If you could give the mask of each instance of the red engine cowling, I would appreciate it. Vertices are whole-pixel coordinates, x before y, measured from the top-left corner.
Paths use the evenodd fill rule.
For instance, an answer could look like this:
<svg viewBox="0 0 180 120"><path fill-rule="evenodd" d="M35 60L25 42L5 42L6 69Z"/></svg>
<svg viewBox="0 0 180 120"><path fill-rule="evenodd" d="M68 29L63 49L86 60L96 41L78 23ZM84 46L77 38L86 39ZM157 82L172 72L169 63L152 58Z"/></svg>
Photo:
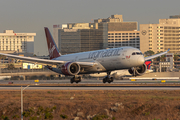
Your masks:
<svg viewBox="0 0 180 120"><path fill-rule="evenodd" d="M136 67L135 71L135 75L142 75L146 72L147 66L146 68L146 64L141 65L143 66L137 67ZM128 70L130 74L134 74L134 69L130 69Z"/></svg>
<svg viewBox="0 0 180 120"><path fill-rule="evenodd" d="M79 64L78 64L74 62L68 62L64 64L61 68L61 72L65 75L72 75L70 76L76 75L80 72L80 68Z"/></svg>

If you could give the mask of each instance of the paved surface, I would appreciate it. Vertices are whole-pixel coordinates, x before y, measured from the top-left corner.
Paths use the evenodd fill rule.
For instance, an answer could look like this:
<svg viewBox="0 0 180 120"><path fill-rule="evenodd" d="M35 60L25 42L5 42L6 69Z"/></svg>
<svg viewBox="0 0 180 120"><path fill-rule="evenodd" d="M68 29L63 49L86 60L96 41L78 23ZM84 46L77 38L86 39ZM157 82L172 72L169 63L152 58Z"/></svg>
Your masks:
<svg viewBox="0 0 180 120"><path fill-rule="evenodd" d="M78 86L68 86L70 82L70 80L39 80L39 83L35 83L34 80L24 80L26 81L20 80L1 80L0 83L1 85L6 84L10 83L8 82L13 82L13 85L16 84L30 84L30 86L25 90L180 90L180 87L178 86L172 86L168 84L173 84L171 85L175 84L173 83L180 84L180 80L166 80L165 84L160 82L162 81L160 80L139 80L135 81L125 80L116 80L112 83L110 84L108 83L104 84L101 80L91 79L85 79L80 83L79 84L78 82ZM0 86L0 90L20 90L20 87L21 85L16 86L7 85L5 86ZM137 84L139 83L142 85L140 86L126 86L126 84ZM162 83L160 84L159 85L161 86L153 86L152 84L158 84L158 83ZM54 86L50 86L46 85L46 83L49 84L54 84ZM35 85L36 84L43 84L43 86ZM65 84L62 86L58 86L58 84ZM90 86L84 86L88 84L93 84ZM117 86L110 86L114 84L117 84ZM168 86L164 86L167 82ZM76 83L75 83L71 85L77 85ZM151 84L150 86L147 86L147 84ZM122 83L125 86L121 86ZM102 86L97 86L97 85L101 85ZM67 87L66 85L67 83ZM143 85L144 83L144 87ZM25 87L24 85L23 87Z"/></svg>
<svg viewBox="0 0 180 120"><path fill-rule="evenodd" d="M41 71L43 72L40 71L38 72L22 72L8 73L0 73L0 76L28 76L41 75L47 75L45 76L54 75L59 75L57 73L50 71L46 72L48 71Z"/></svg>
<svg viewBox="0 0 180 120"><path fill-rule="evenodd" d="M180 90L180 87L174 86L68 86L70 87L62 86L50 86L52 87L46 86L30 86L24 90ZM0 90L20 90L21 88L20 86L14 87L10 86L6 87L8 86L4 87L0 87Z"/></svg>
<svg viewBox="0 0 180 120"><path fill-rule="evenodd" d="M143 83L141 84L145 83L143 84L148 83L160 83L162 82L160 81L165 79L153 80L139 80L139 79L135 81L127 80L115 80L111 83L109 84L130 84ZM13 82L13 84L35 84L35 81L33 80L0 80L0 84L8 84L9 82ZM37 84L50 84L48 83L55 84L70 83L70 80L68 79L66 80L39 80L39 83ZM101 82L103 81L102 80L92 79L84 79L79 83L77 84L93 84L91 83L96 84L105 84ZM164 83L180 83L180 82L179 78L178 80L173 80L169 79L164 81L166 82ZM108 84L110 83L105 83L107 84ZM76 84L75 82L74 84Z"/></svg>

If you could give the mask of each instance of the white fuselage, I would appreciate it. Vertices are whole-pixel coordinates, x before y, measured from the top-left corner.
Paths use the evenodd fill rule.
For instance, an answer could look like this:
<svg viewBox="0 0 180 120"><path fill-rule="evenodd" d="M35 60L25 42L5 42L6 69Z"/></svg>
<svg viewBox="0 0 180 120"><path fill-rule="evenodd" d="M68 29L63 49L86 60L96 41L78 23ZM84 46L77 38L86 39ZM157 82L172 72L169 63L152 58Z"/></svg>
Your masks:
<svg viewBox="0 0 180 120"><path fill-rule="evenodd" d="M53 60L58 60L74 62L93 62L98 64L90 68L85 69L85 70L80 72L80 74L85 73L95 73L109 71L125 69L130 69L128 68L140 66L144 64L144 57L141 52L139 49L131 47L122 47L118 48L106 49L101 50L85 52L77 53L73 54L63 55ZM140 53L142 54L136 55L132 55L134 52Z"/></svg>
<svg viewBox="0 0 180 120"><path fill-rule="evenodd" d="M131 75L128 70L129 69L126 69L122 70L116 70L111 72L111 76L116 79L119 79L123 77L124 76L125 76L129 75L127 76ZM88 76L95 77L103 77L107 76L107 73L105 72L101 72L103 73L97 73L91 74ZM154 70L148 69L147 69L145 73L152 73L153 71Z"/></svg>

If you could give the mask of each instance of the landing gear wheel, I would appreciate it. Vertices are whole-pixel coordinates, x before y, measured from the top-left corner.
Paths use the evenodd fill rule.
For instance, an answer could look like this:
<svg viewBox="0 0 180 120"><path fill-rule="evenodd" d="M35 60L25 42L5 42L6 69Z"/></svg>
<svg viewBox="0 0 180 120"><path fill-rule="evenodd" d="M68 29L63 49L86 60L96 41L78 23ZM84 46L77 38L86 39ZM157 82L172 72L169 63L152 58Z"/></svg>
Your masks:
<svg viewBox="0 0 180 120"><path fill-rule="evenodd" d="M112 77L108 79L108 83L114 82L113 81L113 77Z"/></svg>
<svg viewBox="0 0 180 120"><path fill-rule="evenodd" d="M73 77L72 79L71 77L70 82L73 83L74 81Z"/></svg>
<svg viewBox="0 0 180 120"><path fill-rule="evenodd" d="M75 77L74 75L74 77L70 79L70 83L77 82L75 83L81 82L81 79L83 78L79 77Z"/></svg>
<svg viewBox="0 0 180 120"><path fill-rule="evenodd" d="M76 81L76 83L81 82L81 77L78 77Z"/></svg>
<svg viewBox="0 0 180 120"><path fill-rule="evenodd" d="M82 78L80 77L79 77L78 78L80 83Z"/></svg>
<svg viewBox="0 0 180 120"><path fill-rule="evenodd" d="M103 79L103 83L109 82L108 83L114 82L113 81L113 77L110 77L111 71L107 71L107 76Z"/></svg>
<svg viewBox="0 0 180 120"><path fill-rule="evenodd" d="M111 77L111 82L113 82L113 77Z"/></svg>
<svg viewBox="0 0 180 120"><path fill-rule="evenodd" d="M109 82L108 83L114 82L113 81L113 77L110 78L106 77L103 79L103 83Z"/></svg>
<svg viewBox="0 0 180 120"><path fill-rule="evenodd" d="M111 73L111 71L107 71L107 76L103 79L103 83L107 83L106 82L110 83L111 81L109 77Z"/></svg>
<svg viewBox="0 0 180 120"><path fill-rule="evenodd" d="M106 83L106 78L104 78L103 81L103 83Z"/></svg>

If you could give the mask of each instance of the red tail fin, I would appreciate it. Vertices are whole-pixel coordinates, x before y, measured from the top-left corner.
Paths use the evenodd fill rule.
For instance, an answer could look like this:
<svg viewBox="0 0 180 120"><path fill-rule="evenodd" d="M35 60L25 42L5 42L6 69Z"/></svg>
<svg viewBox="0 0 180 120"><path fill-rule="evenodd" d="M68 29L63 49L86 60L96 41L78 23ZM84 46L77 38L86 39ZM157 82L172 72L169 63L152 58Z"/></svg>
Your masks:
<svg viewBox="0 0 180 120"><path fill-rule="evenodd" d="M47 42L48 48L50 59L56 58L61 56L60 55L56 45L53 39L53 37L52 37L50 32L48 28L47 27L43 28L45 29L45 31Z"/></svg>
<svg viewBox="0 0 180 120"><path fill-rule="evenodd" d="M150 60L146 61L145 62L145 63L147 67L147 69L151 69L151 65L152 61Z"/></svg>

